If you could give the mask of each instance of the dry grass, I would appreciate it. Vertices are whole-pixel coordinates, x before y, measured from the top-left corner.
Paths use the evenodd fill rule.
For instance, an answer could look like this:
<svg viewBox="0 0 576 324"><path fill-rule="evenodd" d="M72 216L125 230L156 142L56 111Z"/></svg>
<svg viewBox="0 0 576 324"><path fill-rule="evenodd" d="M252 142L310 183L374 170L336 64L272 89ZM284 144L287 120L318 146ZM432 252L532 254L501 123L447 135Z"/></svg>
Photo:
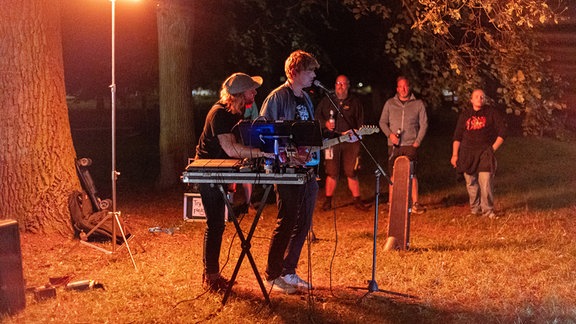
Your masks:
<svg viewBox="0 0 576 324"><path fill-rule="evenodd" d="M7 323L90 323L97 322L138 323L192 323L196 322L237 323L281 323L296 322L319 323L485 323L489 322L522 323L576 323L576 272L575 175L571 168L576 155L573 145L546 140L513 138L507 141L501 152L496 197L501 218L496 220L468 217L463 183L456 183L448 166L445 143L428 143L428 169L422 169L422 202L429 207L425 214L411 216L411 249L403 252L383 251L387 221L387 206L381 203L380 210L375 279L381 291L367 294L368 282L372 276L372 240L374 211L361 213L346 205L329 212L322 212L318 206L314 221L314 232L321 240L304 248L298 272L305 278L310 267L313 283L317 288L313 293L290 296L271 293L271 307L266 306L248 261L244 262L228 303L222 307L221 296L204 292L201 286L203 223L182 223L182 194L179 189L159 195L132 195L128 192L119 193L119 208L136 235L130 243L139 271L135 271L125 248L111 257L69 239L22 234L24 275L29 287L44 285L50 277L69 275L75 280L94 279L104 284L106 290L70 291L58 288L56 298L37 303L29 293L26 308L18 314L1 319ZM251 249L260 273L264 271L269 240L274 225L275 205L268 205L256 231ZM241 250L232 225L226 228L221 261L229 260L223 271L225 276L230 276ZM370 197L375 181L367 169L363 179L363 196ZM350 199L345 184L341 181L336 198L337 205L345 205ZM148 227L180 227L174 235L148 233ZM241 221L246 231L254 217L252 212Z"/></svg>

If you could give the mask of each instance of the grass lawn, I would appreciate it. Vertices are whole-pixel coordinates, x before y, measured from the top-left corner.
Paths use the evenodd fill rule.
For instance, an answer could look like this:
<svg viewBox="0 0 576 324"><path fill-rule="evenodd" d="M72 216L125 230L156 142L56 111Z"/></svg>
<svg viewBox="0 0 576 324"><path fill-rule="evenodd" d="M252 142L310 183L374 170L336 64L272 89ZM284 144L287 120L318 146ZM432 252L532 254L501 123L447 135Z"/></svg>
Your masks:
<svg viewBox="0 0 576 324"><path fill-rule="evenodd" d="M545 139L510 137L497 154L499 161L495 197L499 220L468 216L467 197L464 184L456 181L456 175L449 165L450 135L431 134L423 146L419 171L421 202L428 207L425 214L411 216L410 249L406 251L384 251L389 212L383 198L379 206L376 263L373 269L373 251L374 205L369 212L359 212L350 205L351 199L344 180L340 181L335 198L336 209L326 212L320 210L323 194L321 189L314 219L314 232L320 241L304 245L298 271L300 276L311 281L317 289L289 296L271 292L271 306L266 305L248 261L244 261L227 305L221 305L222 296L205 292L201 285L203 232L205 224L201 222L185 223L182 219L183 185L161 193L148 190L149 184L139 184L137 178L152 177L155 165L149 154L137 152L130 139L121 140L119 155L129 155L131 160L121 161L122 166L140 165L143 169L132 169L122 176L118 196L118 208L135 235L130 244L137 272L126 249L107 255L67 238L26 234L21 235L24 275L27 287L38 287L47 283L50 277L70 276L72 280L93 279L103 284L105 290L70 291L58 286L55 298L37 302L28 292L26 309L12 316L0 318L5 323L190 323L205 322L228 323L576 323L576 175L574 168L576 149L572 143ZM255 232L251 250L260 274L264 272L270 236L275 223L276 205L268 204ZM231 223L225 230L221 259L224 276L230 277L241 251L238 237ZM375 189L374 166L364 154L361 178L363 198L373 199ZM378 134L365 139L377 159L385 167L386 157L382 150L383 137ZM152 233L147 229L157 226L176 229L174 234ZM240 220L246 234L254 217L254 210ZM380 291L367 292L372 273ZM386 196L387 186L381 178L382 198ZM100 246L110 249L110 243Z"/></svg>

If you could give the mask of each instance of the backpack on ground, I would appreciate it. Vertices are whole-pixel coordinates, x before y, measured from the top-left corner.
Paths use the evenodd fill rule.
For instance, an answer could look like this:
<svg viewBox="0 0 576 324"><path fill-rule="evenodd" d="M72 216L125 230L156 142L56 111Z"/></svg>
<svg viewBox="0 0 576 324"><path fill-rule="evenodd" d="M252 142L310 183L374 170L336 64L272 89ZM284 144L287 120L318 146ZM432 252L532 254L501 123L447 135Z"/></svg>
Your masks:
<svg viewBox="0 0 576 324"><path fill-rule="evenodd" d="M102 220L108 216L109 211L106 209L94 211L90 198L86 192L75 190L70 194L68 204L72 223L75 233L75 237L88 240L101 242L111 240L113 235L113 225L114 217L110 217L99 226L97 226ZM123 223L122 219L118 218L123 229L127 240L131 235L128 228ZM116 240L117 244L123 243L123 239L121 231L117 227L116 232ZM93 230L94 230L90 236L86 238L86 234Z"/></svg>

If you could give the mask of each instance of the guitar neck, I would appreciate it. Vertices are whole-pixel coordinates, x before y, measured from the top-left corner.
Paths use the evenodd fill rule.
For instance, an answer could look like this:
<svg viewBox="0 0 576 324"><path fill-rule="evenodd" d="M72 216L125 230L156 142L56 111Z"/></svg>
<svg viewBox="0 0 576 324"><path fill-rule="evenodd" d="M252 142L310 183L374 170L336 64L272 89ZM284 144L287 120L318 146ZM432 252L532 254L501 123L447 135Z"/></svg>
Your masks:
<svg viewBox="0 0 576 324"><path fill-rule="evenodd" d="M336 138L328 139L323 141L323 145L320 147L310 147L309 149L312 151L317 151L312 153L312 155L317 157L311 159L307 166L314 166L318 165L320 159L318 155L320 150L323 150L332 146L345 142L353 142L358 139L352 140L352 139L350 134L345 134L340 136ZM356 132L358 136L369 135L375 133L377 133L381 130L376 126L363 126Z"/></svg>
<svg viewBox="0 0 576 324"><path fill-rule="evenodd" d="M323 144L321 148L319 149L323 150L330 147L338 144L344 142L345 138L349 136L347 135L343 135L336 138L328 139L323 141Z"/></svg>
<svg viewBox="0 0 576 324"><path fill-rule="evenodd" d="M315 146L310 148L311 151L323 150L340 143L347 142L349 142L345 140L350 136L348 135L343 135L336 138L328 139L327 139L323 141L323 145L321 147Z"/></svg>

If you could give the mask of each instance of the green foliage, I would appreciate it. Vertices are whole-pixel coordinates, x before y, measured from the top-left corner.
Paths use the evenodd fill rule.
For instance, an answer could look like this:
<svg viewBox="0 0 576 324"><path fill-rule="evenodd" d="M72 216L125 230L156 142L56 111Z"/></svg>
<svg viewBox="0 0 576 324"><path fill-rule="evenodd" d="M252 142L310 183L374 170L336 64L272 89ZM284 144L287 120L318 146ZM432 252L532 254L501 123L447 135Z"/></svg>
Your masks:
<svg viewBox="0 0 576 324"><path fill-rule="evenodd" d="M213 65L228 72L232 69L258 73L264 76L267 81L263 87L274 87L283 73L283 61L293 49L303 49L314 53L321 61L321 77L343 73L366 82L379 91L390 88L396 75L403 74L412 78L414 90L425 99L431 108L446 107L443 91L448 90L461 100L453 102L455 111L469 105L468 98L473 88L482 88L497 105L505 108L507 113L523 117L524 134L560 136L564 105L561 101L563 83L559 77L552 74L547 68L549 58L539 52L540 45L535 37L535 29L543 25L556 23L566 0L505 0L412 0L390 1L364 0L317 0L295 1L246 0L231 2L228 10L219 13L218 35L212 34L223 46L214 56L219 62ZM223 67L219 53L226 53L227 66Z"/></svg>
<svg viewBox="0 0 576 324"><path fill-rule="evenodd" d="M284 2L260 0L237 1L231 5L235 8L224 14L229 15L227 20L233 22L224 28L230 29L225 41L230 50L229 63L245 69L258 68L258 73L265 74L271 74L277 71L279 67L283 67L284 60L290 52L296 49L301 49L316 53L322 52L321 48L317 45L313 28L307 28L307 22L313 20L320 24L328 23L326 19L318 9L314 0Z"/></svg>
<svg viewBox="0 0 576 324"><path fill-rule="evenodd" d="M371 0L342 0L356 16L376 15L393 23L387 34L385 50L399 70L417 80L420 92L433 107L438 107L443 99L441 94L444 89L452 90L458 97L464 99L459 101L460 108L467 106L469 95L474 88L482 88L509 113L524 116L523 130L525 134L543 135L560 126L559 113L566 107L561 102L561 80L546 69L546 58L538 53L538 43L533 35L534 28L547 23L557 23L559 11L551 9L551 1L529 0L512 1L492 0L401 0L402 6L398 7ZM556 7L561 8L562 0L557 0Z"/></svg>

